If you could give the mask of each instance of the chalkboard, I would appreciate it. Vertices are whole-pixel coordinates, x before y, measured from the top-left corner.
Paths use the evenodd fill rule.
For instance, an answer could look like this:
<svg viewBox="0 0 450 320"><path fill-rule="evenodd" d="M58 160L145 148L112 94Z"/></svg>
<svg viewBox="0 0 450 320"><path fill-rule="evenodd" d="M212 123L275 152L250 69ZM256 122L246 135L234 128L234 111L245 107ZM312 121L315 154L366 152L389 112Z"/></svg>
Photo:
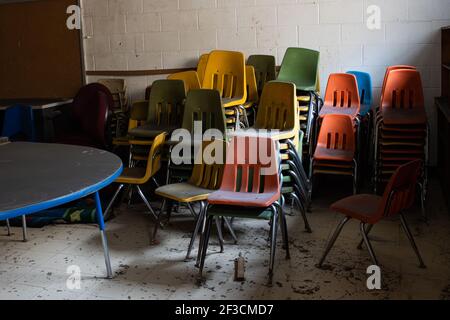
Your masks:
<svg viewBox="0 0 450 320"><path fill-rule="evenodd" d="M80 38L80 30L69 30L65 24L69 15L66 13L68 6L78 4L77 0L42 0L28 2L6 3L0 4L0 98L5 99L30 98L73 98L83 83L82 56Z"/></svg>

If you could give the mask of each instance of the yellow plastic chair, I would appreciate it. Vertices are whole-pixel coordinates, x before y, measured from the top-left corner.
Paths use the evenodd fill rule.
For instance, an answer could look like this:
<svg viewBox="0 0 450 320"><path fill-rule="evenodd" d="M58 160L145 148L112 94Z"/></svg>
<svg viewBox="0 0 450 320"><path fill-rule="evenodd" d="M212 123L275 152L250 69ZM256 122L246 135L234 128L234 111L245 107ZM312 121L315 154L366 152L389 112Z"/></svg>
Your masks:
<svg viewBox="0 0 450 320"><path fill-rule="evenodd" d="M196 71L184 71L186 72L181 72L170 75L169 75L167 79L172 80L182 80L184 84L186 95L190 90L199 89L201 88L199 78Z"/></svg>
<svg viewBox="0 0 450 320"><path fill-rule="evenodd" d="M124 169L121 175L114 181L119 184L119 186L113 197L104 213L105 217L108 217L109 212L118 195L125 185L127 185L130 192L134 187L156 221L158 221L158 217L145 196L140 187L142 185L150 181L161 168L161 151L166 139L166 133L161 133L152 141L139 140L135 141L130 141L130 143L134 145L151 146L147 159L147 163L145 167L129 167Z"/></svg>
<svg viewBox="0 0 450 320"><path fill-rule="evenodd" d="M197 72L200 83L201 84L203 83L205 72L209 57L209 54L202 54L199 59L199 61L197 67Z"/></svg>
<svg viewBox="0 0 450 320"><path fill-rule="evenodd" d="M204 219L204 211L206 207L206 201L209 195L220 187L222 179L225 160L225 151L228 144L224 141L216 140L209 142L204 142L203 147L198 153L191 177L187 182L171 184L159 188L154 192L165 199L162 206L164 209L167 200L181 203L187 205L191 213L197 220L195 228L187 252L186 259L189 259L197 235L200 229L201 224ZM222 149L223 158L220 164L206 164L203 160L203 154L206 147L218 149ZM235 235L227 219L224 219L225 223L236 241ZM193 204L200 203L200 210L198 214L194 211ZM218 224L219 238L222 246L223 239L220 226ZM157 229L159 224L156 223L153 238L155 239ZM216 220L217 225L219 220Z"/></svg>
<svg viewBox="0 0 450 320"><path fill-rule="evenodd" d="M237 130L241 127L240 114L242 109L247 100L247 86L244 54L240 52L215 50L210 53L202 85L202 88L207 89L214 89L220 92L222 99L223 107L225 108L227 117L234 118L235 129ZM235 112L231 117L227 109L231 109ZM227 120L227 123L234 123L228 120Z"/></svg>

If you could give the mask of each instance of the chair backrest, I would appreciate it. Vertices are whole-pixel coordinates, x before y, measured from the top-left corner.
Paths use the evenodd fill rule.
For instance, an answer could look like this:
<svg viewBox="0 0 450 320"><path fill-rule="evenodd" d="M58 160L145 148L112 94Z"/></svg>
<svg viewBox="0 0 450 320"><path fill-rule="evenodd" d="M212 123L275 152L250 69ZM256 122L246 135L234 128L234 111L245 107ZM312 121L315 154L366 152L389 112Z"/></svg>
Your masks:
<svg viewBox="0 0 450 320"><path fill-rule="evenodd" d="M15 105L8 107L5 111L1 136L8 137L10 141L21 140L33 142L36 141L34 120L33 111L32 107L27 105Z"/></svg>
<svg viewBox="0 0 450 320"><path fill-rule="evenodd" d="M252 66L247 65L246 68L246 72L247 92L247 102L257 103L259 98L259 96L257 84L254 67Z"/></svg>
<svg viewBox="0 0 450 320"><path fill-rule="evenodd" d="M373 101L372 90L372 83L370 74L365 72L357 71L348 71L347 74L352 74L356 77L359 91L360 100L360 104L363 105L372 105Z"/></svg>
<svg viewBox="0 0 450 320"><path fill-rule="evenodd" d="M416 70L406 69L398 69L390 72L386 82L385 89L381 103L381 109L387 108L400 109L424 108L424 95L420 73Z"/></svg>
<svg viewBox="0 0 450 320"><path fill-rule="evenodd" d="M157 80L152 84L152 88L150 94L148 116L147 121L148 123L162 127L180 127L183 115L183 106L185 98L186 98L184 84L182 80Z"/></svg>
<svg viewBox="0 0 450 320"><path fill-rule="evenodd" d="M288 82L271 81L266 84L263 90L261 98L259 103L257 116L255 124L255 128L260 129L274 129L282 131L292 130L298 127L299 123L299 118L297 110L296 89L295 84Z"/></svg>
<svg viewBox="0 0 450 320"><path fill-rule="evenodd" d="M227 158L220 190L224 191L260 193L280 193L279 160L279 152L276 142L267 137L247 136L243 137L235 136L231 141L230 145L227 150Z"/></svg>
<svg viewBox="0 0 450 320"><path fill-rule="evenodd" d="M412 70L416 70L416 68L415 66L403 65L396 65L392 66L389 66L386 70L383 82L381 94L381 100L383 99L386 83L388 78L391 71L405 69Z"/></svg>
<svg viewBox="0 0 450 320"><path fill-rule="evenodd" d="M209 56L208 52L207 54L202 54L199 59L197 67L197 72L200 83L201 84L203 83L205 72L209 57Z"/></svg>
<svg viewBox="0 0 450 320"><path fill-rule="evenodd" d="M215 140L213 141L204 141L201 148L198 152L191 177L188 182L198 187L213 190L219 189L222 182L226 157L226 152L228 144L226 141L220 140ZM205 161L204 157L206 154L211 155L216 160L215 162Z"/></svg>
<svg viewBox="0 0 450 320"><path fill-rule="evenodd" d="M174 80L182 80L184 84L186 94L191 90L196 89L200 89L200 82L196 71L184 71L186 72L181 72L169 75L167 79Z"/></svg>
<svg viewBox="0 0 450 320"><path fill-rule="evenodd" d="M392 216L410 208L414 202L415 195L418 179L421 174L423 164L422 160L415 160L399 167L391 178L384 192L378 211L379 217L387 217Z"/></svg>
<svg viewBox="0 0 450 320"><path fill-rule="evenodd" d="M148 115L148 108L149 102L145 100L141 101L137 101L133 102L132 107L131 105L129 124L128 131L129 131L142 125L147 121Z"/></svg>
<svg viewBox="0 0 450 320"><path fill-rule="evenodd" d="M334 107L337 109L336 112L340 112L338 108L350 108L357 109L359 112L360 106L360 101L357 80L353 74L335 73L329 76L329 78L325 94L324 105L328 107Z"/></svg>
<svg viewBox="0 0 450 320"><path fill-rule="evenodd" d="M184 110L182 127L187 130L194 133L194 122L198 121L202 123L202 133L210 129L217 129L223 134L224 140L226 137L226 122L221 100L220 94L216 90L200 89L192 90L188 93Z"/></svg>
<svg viewBox="0 0 450 320"><path fill-rule="evenodd" d="M72 114L73 120L79 124L81 130L86 133L98 143L102 145L106 145L106 128L109 109L114 106L113 98L108 88L101 84L97 83L91 83L81 88L74 99L72 106Z"/></svg>
<svg viewBox="0 0 450 320"><path fill-rule="evenodd" d="M337 114L329 114L324 116L319 134L318 141L317 145L323 148L335 150L351 151L355 153L355 136L353 122L351 117L347 115Z"/></svg>
<svg viewBox="0 0 450 320"><path fill-rule="evenodd" d="M165 143L167 133L162 133L154 138L149 154L147 162L145 175L143 179L144 181L148 181L158 172L161 166L162 149Z"/></svg>
<svg viewBox="0 0 450 320"><path fill-rule="evenodd" d="M213 89L218 90L222 98L229 99L236 99L245 102L247 97L245 63L244 54L240 52L215 50L210 53L207 66L206 68L202 86L203 89Z"/></svg>
<svg viewBox="0 0 450 320"><path fill-rule="evenodd" d="M125 108L127 103L127 90L126 83L125 79L99 79L97 82L103 85L108 88L112 95L114 100L118 104L119 108Z"/></svg>
<svg viewBox="0 0 450 320"><path fill-rule="evenodd" d="M313 91L317 90L318 84L318 76L319 58L320 54L318 51L301 48L288 48L284 56L279 74L278 75L278 80L292 82L296 85L297 90L308 91Z"/></svg>
<svg viewBox="0 0 450 320"><path fill-rule="evenodd" d="M274 56L268 55L250 55L247 60L247 65L253 66L255 70L255 74L257 86L260 95L261 94L265 84L270 81L276 80L276 61Z"/></svg>

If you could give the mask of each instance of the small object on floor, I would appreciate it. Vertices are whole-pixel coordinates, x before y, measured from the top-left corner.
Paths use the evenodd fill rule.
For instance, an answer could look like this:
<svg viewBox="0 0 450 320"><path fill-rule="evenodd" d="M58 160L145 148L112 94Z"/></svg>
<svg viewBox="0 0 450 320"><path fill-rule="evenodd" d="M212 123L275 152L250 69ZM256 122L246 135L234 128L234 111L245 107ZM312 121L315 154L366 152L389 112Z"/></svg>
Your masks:
<svg viewBox="0 0 450 320"><path fill-rule="evenodd" d="M243 258L241 253L240 253L238 258L234 260L235 270L234 281L236 281L240 282L245 281L245 259Z"/></svg>
<svg viewBox="0 0 450 320"><path fill-rule="evenodd" d="M0 145L1 145L9 143L9 138L7 137L1 137L0 135Z"/></svg>

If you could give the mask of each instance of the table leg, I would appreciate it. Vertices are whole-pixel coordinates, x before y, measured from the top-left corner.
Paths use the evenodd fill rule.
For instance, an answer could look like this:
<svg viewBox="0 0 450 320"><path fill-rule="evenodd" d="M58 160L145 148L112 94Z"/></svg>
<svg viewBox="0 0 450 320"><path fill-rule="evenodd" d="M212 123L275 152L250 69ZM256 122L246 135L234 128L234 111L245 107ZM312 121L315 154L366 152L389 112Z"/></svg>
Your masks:
<svg viewBox="0 0 450 320"><path fill-rule="evenodd" d="M97 218L100 230L102 241L104 251L105 261L107 272L107 277L108 279L112 279L112 271L110 259L109 250L106 236L105 231L105 226L101 204L99 194L97 191L95 194L96 208L96 210Z"/></svg>

